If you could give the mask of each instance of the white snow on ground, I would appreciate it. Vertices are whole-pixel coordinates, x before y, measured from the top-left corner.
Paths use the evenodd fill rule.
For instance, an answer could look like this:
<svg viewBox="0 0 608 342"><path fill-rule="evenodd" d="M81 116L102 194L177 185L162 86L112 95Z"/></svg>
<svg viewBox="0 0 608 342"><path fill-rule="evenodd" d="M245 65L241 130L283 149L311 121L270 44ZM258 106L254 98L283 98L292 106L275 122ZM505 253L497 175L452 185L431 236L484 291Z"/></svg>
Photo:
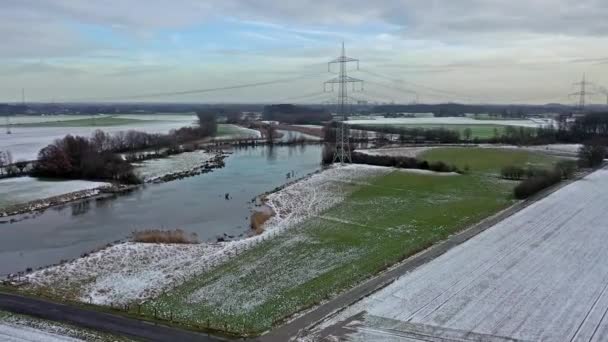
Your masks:
<svg viewBox="0 0 608 342"><path fill-rule="evenodd" d="M55 342L83 341L83 340L48 332L25 326L13 324L9 324L0 322L0 340L8 342L32 342L36 341Z"/></svg>
<svg viewBox="0 0 608 342"><path fill-rule="evenodd" d="M279 234L305 219L318 214L343 200L346 193L336 190L341 188L345 181L355 183L371 176L393 171L394 169L360 165L351 165L343 167L334 167L294 183L277 192L267 196L268 204L278 214L266 223L264 234L236 241L185 245L163 244L124 243L112 246L71 262L37 271L26 276L30 288L43 287L62 295L75 297L81 301L104 305L129 303L154 297L194 276L198 275L223 262L246 249L250 248L269 236Z"/></svg>
<svg viewBox="0 0 608 342"><path fill-rule="evenodd" d="M379 175L394 171L394 169L364 165L348 165L343 167L334 167L295 183L278 192L272 194L267 197L267 205L272 208L276 215L265 224L265 230L280 230L295 225L310 217L315 216L343 201L348 192L338 191L336 184L343 182L351 182L355 183L375 175Z"/></svg>
<svg viewBox="0 0 608 342"><path fill-rule="evenodd" d="M578 153L579 149L584 145L580 144L550 144L552 145L547 145L529 146L525 148L527 148L533 150L543 151L558 152L574 154Z"/></svg>
<svg viewBox="0 0 608 342"><path fill-rule="evenodd" d="M67 181L50 181L40 180L36 178L28 177L19 177L0 180L0 208L10 205L25 203L35 200L57 196L77 191L94 189L109 185L108 183L75 180Z"/></svg>
<svg viewBox="0 0 608 342"><path fill-rule="evenodd" d="M164 176L168 174L191 170L201 165L206 161L212 158L214 155L200 150L199 151L187 152L165 158L148 160L141 163L136 164L136 170L146 181L152 179Z"/></svg>
<svg viewBox="0 0 608 342"><path fill-rule="evenodd" d="M349 120L347 123L351 125L403 125L412 124L410 125L426 124L449 125L449 124L470 125L499 125L510 126L537 127L546 126L550 124L545 121L533 120L479 120L463 117L431 117L427 118L382 118L363 120Z"/></svg>
<svg viewBox="0 0 608 342"><path fill-rule="evenodd" d="M323 323L318 329L330 326L364 311L373 316L405 322L420 326L433 326L438 330L471 331L477 333L533 341L608 341L608 254L608 170L600 170L583 179L565 187L542 200L531 205L470 240L408 274ZM364 326L345 340L362 342L369 327ZM315 333L301 340L315 340ZM394 341L405 341L394 336Z"/></svg>
<svg viewBox="0 0 608 342"><path fill-rule="evenodd" d="M94 116L88 115L57 115L35 116L25 116L20 115L16 116L10 116L10 125L22 124L45 123L51 122L55 122L76 120L89 119ZM5 125L6 123L4 116L0 121L0 125ZM109 115L99 115L94 118L101 118Z"/></svg>

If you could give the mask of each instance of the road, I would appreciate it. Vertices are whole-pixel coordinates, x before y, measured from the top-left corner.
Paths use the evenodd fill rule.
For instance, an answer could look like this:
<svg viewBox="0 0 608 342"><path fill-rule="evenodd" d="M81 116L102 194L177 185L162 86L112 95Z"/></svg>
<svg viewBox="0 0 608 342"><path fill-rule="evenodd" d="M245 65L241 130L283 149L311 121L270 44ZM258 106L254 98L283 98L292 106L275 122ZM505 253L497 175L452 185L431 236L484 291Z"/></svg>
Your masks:
<svg viewBox="0 0 608 342"><path fill-rule="evenodd" d="M15 313L27 315L47 320L71 324L76 326L147 341L160 342L165 341L196 342L212 342L227 341L225 339L188 331L182 330L124 317L76 307L5 293L0 293L0 309Z"/></svg>

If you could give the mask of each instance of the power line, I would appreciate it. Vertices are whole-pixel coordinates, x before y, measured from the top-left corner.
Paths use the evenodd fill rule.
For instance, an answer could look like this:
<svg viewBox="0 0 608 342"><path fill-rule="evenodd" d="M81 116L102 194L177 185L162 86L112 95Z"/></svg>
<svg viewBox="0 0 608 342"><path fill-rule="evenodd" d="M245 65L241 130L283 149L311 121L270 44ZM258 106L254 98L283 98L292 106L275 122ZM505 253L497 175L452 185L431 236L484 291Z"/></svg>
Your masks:
<svg viewBox="0 0 608 342"><path fill-rule="evenodd" d="M437 94L446 95L457 98L462 98L475 101L480 99L476 99L468 95L455 92L451 91L428 86L401 79L398 79L388 76L366 70L360 70L360 71L373 76L394 82L395 83L408 84L415 87L425 89L429 91ZM409 92L422 93L415 90L411 90L397 87Z"/></svg>
<svg viewBox="0 0 608 342"><path fill-rule="evenodd" d="M325 73L315 73L313 74L308 74L296 77L286 78L260 82L242 84L220 87L197 89L169 92L164 92L141 94L113 97L86 98L66 100L66 102L100 101L121 100L127 100L144 99L166 97L196 94L207 93L220 91L241 89L257 87L292 82L298 80L321 75Z"/></svg>

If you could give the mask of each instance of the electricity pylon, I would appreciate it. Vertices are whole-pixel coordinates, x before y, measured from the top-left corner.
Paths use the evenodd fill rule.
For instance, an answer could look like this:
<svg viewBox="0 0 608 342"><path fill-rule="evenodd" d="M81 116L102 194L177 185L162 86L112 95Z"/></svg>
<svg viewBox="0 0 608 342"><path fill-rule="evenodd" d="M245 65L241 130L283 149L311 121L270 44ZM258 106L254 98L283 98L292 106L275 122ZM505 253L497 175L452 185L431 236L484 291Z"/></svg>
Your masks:
<svg viewBox="0 0 608 342"><path fill-rule="evenodd" d="M348 128L346 122L350 113L348 108L348 92L347 87L349 83L353 85L353 91L355 91L355 84L360 84L363 90L363 81L358 79L347 76L347 64L353 62L357 63L357 71L359 68L359 60L347 57L345 51L344 43L342 43L342 49L341 56L328 63L328 71L331 71L332 64L339 64L339 73L337 77L325 82L323 90L328 91L328 85L331 85L331 91L334 91L334 84L338 84L338 126L336 130L336 151L334 155L334 162L341 162L339 164L352 163L351 151L350 149Z"/></svg>
<svg viewBox="0 0 608 342"><path fill-rule="evenodd" d="M592 95L594 93L591 93L587 90L589 86L594 85L586 80L586 76L587 75L583 74L582 82L574 83L575 86L579 86L581 87L579 92L573 93L569 95L572 96L579 96L579 110L582 111L584 110L586 103L586 99L588 95Z"/></svg>

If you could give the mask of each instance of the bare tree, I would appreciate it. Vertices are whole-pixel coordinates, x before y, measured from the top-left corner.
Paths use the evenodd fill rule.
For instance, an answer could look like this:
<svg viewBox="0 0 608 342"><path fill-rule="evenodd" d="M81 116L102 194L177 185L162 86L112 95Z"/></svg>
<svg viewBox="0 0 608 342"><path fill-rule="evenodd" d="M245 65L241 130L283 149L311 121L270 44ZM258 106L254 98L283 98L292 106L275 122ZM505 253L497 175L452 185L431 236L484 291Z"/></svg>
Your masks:
<svg viewBox="0 0 608 342"><path fill-rule="evenodd" d="M274 139L276 134L276 130L273 124L271 123L270 123L265 127L266 131L266 136L267 140L270 145L274 145Z"/></svg>
<svg viewBox="0 0 608 342"><path fill-rule="evenodd" d="M4 168L6 164L6 160L5 153L2 151L0 151L0 175L4 174Z"/></svg>
<svg viewBox="0 0 608 342"><path fill-rule="evenodd" d="M465 140L469 141L470 140L472 136L472 132L471 128L468 127L464 129L463 133Z"/></svg>

